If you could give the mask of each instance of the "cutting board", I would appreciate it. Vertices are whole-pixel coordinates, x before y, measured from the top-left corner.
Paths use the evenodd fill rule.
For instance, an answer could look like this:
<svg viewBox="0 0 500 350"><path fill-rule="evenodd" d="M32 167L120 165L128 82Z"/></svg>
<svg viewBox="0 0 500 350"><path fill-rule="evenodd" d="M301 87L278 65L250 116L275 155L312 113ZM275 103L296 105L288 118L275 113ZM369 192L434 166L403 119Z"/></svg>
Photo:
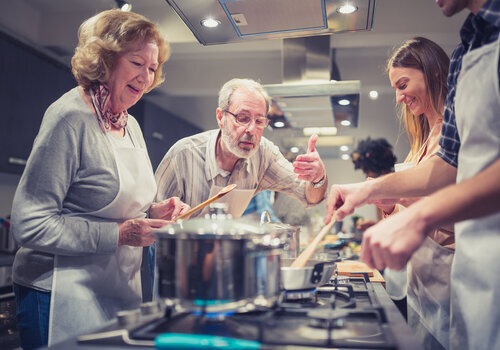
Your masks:
<svg viewBox="0 0 500 350"><path fill-rule="evenodd" d="M360 261L346 260L347 261L336 262L339 275L356 277L356 273L367 273L370 278L370 282L379 282L385 285L385 281L383 277L378 270L369 268L366 264Z"/></svg>

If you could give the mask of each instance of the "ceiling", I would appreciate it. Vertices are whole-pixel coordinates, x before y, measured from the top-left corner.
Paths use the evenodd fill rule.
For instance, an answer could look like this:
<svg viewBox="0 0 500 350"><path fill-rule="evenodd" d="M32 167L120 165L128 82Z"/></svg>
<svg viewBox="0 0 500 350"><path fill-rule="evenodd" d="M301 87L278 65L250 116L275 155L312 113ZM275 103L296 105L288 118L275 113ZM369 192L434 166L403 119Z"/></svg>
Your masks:
<svg viewBox="0 0 500 350"><path fill-rule="evenodd" d="M358 128L341 127L337 133L347 142L353 142L366 137L386 137L395 147L397 158L402 160L408 150L408 143L404 135L395 116L394 95L384 71L385 63L392 49L408 38L416 36L424 36L438 42L449 54L458 41L458 31L466 16L465 12L451 18L445 18L432 0L376 0L373 31L335 34L330 36L330 47L335 49L336 61L342 80L361 80L361 95L359 105ZM165 0L129 0L133 11L144 15L158 23L172 46L172 55L166 66L166 82L146 97L176 115L203 129L217 128L215 116L218 90L225 81L235 77L250 77L264 84L278 84L282 82L282 40L255 40L239 43L206 46L202 46ZM0 0L2 7L0 14L0 29L49 52L62 61L68 63L76 43L76 35L79 23L99 11L115 7L115 0ZM307 140L299 129L265 131L265 135L283 147L289 147L294 138L303 149ZM337 145L325 139L324 146L319 145L318 150L323 158L337 158L342 153ZM368 99L369 90L377 90L380 97L376 100Z"/></svg>

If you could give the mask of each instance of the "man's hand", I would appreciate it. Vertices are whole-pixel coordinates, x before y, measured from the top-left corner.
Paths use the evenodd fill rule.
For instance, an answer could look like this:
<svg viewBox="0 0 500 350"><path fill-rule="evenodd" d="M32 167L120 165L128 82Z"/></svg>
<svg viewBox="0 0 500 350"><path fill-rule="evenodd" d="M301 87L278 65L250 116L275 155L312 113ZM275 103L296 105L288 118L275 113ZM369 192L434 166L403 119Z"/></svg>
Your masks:
<svg viewBox="0 0 500 350"><path fill-rule="evenodd" d="M161 202L151 205L150 212L150 218L168 220L172 220L189 210L190 210L190 206L184 203L177 197L171 197Z"/></svg>
<svg viewBox="0 0 500 350"><path fill-rule="evenodd" d="M316 183L323 179L324 176L326 176L325 169L324 165L318 153L315 148L315 145L318 139L318 135L312 135L309 140L307 153L303 155L298 155L293 163L294 171L298 176L299 180L305 180L311 182Z"/></svg>
<svg viewBox="0 0 500 350"><path fill-rule="evenodd" d="M397 270L402 270L412 255L422 243L429 232L419 215L418 206L413 206L407 209L379 222L365 231L363 235L361 258L369 267L381 270L387 267Z"/></svg>

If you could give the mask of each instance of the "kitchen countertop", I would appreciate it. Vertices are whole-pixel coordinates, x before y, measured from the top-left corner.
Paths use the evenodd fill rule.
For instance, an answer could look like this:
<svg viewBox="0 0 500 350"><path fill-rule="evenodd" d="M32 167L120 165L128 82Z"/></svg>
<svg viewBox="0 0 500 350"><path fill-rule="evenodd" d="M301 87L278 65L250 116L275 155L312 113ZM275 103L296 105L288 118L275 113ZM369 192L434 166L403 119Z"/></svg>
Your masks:
<svg viewBox="0 0 500 350"><path fill-rule="evenodd" d="M400 313L386 292L381 283L373 283L373 287L380 304L384 309L396 343L399 349L410 350L423 350L423 348L418 342L414 336ZM82 344L77 343L76 338L72 338L68 340L43 349L60 350L74 349L81 350L122 350L126 349L151 350L151 347L141 347L137 346L133 347L96 345ZM304 347L288 346L286 347L273 347L273 349L285 349L292 350L307 349ZM110 321L109 325L112 324L116 321ZM322 348L313 348L319 350Z"/></svg>

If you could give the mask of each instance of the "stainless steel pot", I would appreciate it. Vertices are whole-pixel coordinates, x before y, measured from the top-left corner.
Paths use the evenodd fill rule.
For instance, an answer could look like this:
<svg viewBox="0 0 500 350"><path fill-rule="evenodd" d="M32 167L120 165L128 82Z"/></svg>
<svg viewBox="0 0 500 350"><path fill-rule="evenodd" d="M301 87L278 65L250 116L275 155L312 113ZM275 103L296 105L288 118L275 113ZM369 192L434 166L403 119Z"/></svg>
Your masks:
<svg viewBox="0 0 500 350"><path fill-rule="evenodd" d="M281 280L283 289L288 290L301 290L312 289L318 286L328 283L336 268L336 263L332 261L309 260L304 268L291 268L290 266L295 259L281 259Z"/></svg>
<svg viewBox="0 0 500 350"><path fill-rule="evenodd" d="M269 233L264 226L243 220L233 220L230 216L214 214L203 219L194 219L170 225L156 231L157 242L156 255L158 270L156 274L160 297L174 300L185 308L207 313L218 312L238 311L242 308L252 308L257 305L272 306L276 301L280 292L280 256L283 248L280 240Z"/></svg>
<svg viewBox="0 0 500 350"><path fill-rule="evenodd" d="M266 225L266 230L269 232L273 232L274 236L279 238L283 244L283 251L282 258L286 259L291 258L295 258L299 255L300 251L300 227L290 225L281 223L271 222L271 218L268 211L263 211L260 220L261 224Z"/></svg>

